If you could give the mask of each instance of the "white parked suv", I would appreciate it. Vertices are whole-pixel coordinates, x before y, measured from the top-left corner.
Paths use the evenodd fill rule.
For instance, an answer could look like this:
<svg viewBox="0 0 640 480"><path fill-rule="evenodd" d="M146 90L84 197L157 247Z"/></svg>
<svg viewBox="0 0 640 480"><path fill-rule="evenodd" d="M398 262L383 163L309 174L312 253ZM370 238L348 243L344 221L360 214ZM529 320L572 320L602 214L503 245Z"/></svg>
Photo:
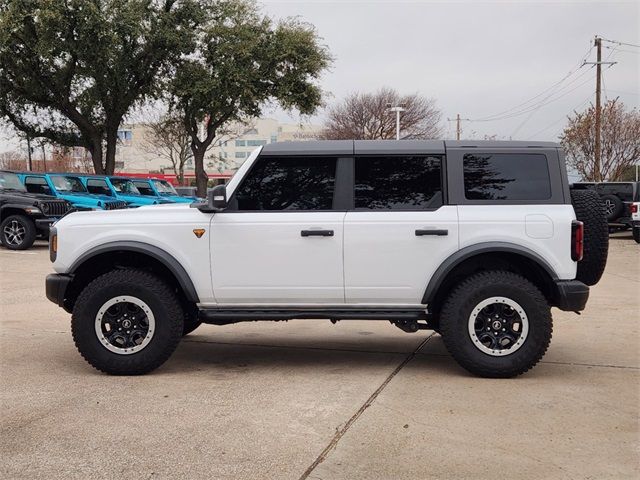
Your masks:
<svg viewBox="0 0 640 480"><path fill-rule="evenodd" d="M415 141L320 141L269 144L253 152L226 186L215 187L206 203L165 205L119 211L71 213L56 224L51 233L50 253L56 273L46 277L47 298L72 313L72 335L82 356L97 369L114 374L143 374L167 361L181 339L203 322L220 325L252 320L327 319L333 321L354 319L387 320L407 332L430 328L439 332L452 356L468 371L486 377L509 377L523 373L536 364L546 352L552 333L551 306L570 311L584 310L590 288L602 276L608 248L607 224L602 203L593 191L569 192L563 153L555 143Z"/></svg>

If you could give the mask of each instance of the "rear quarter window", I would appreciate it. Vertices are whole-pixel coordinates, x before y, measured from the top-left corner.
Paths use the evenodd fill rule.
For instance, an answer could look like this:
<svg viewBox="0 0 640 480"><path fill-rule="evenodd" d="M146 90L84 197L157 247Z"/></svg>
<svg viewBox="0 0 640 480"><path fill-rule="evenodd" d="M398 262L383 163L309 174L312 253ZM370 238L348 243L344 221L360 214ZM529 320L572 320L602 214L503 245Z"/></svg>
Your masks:
<svg viewBox="0 0 640 480"><path fill-rule="evenodd" d="M465 198L469 200L491 200L524 201L547 200L551 198L551 183L546 155L540 154L497 153L475 153L463 155L463 170Z"/></svg>

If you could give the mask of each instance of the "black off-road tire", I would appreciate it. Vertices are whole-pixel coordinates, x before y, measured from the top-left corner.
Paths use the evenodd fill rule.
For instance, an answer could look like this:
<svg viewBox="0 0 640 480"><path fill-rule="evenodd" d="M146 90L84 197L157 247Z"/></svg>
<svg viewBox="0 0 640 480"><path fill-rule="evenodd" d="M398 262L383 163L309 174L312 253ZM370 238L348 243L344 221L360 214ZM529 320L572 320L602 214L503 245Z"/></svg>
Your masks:
<svg viewBox="0 0 640 480"><path fill-rule="evenodd" d="M96 369L106 373L117 375L138 375L147 373L159 367L172 355L182 337L184 314L176 294L162 279L150 273L134 269L124 269L111 271L98 277L88 284L77 298L73 311L71 324L73 338L77 348L85 360ZM96 317L101 307L108 301L119 296L130 296L138 298L147 304L155 317L155 331L149 343L138 352L125 355L112 352L102 345L95 331Z"/></svg>
<svg viewBox="0 0 640 480"><path fill-rule="evenodd" d="M535 285L519 275L504 271L490 271L476 274L461 282L450 294L443 305L440 316L440 328L444 343L448 351L461 366L471 373L482 377L497 378L513 377L524 373L536 365L546 352L552 337L552 319L549 306L545 298ZM523 309L528 319L529 331L524 343L514 352L500 356L493 356L482 351L477 347L469 332L469 320L473 310L481 302L492 297L505 297L519 304Z"/></svg>
<svg viewBox="0 0 640 480"><path fill-rule="evenodd" d="M632 232L633 239L634 239L636 243L640 243L640 226L634 226Z"/></svg>
<svg viewBox="0 0 640 480"><path fill-rule="evenodd" d="M24 250L30 248L35 241L37 232L34 222L29 218L23 215L12 215L4 219L0 225L0 240L3 246L12 250ZM18 243L12 243L5 231L7 229L12 227L12 225L19 225L24 231L21 237L23 239Z"/></svg>
<svg viewBox="0 0 640 480"><path fill-rule="evenodd" d="M582 260L578 262L576 279L590 286L597 284L602 276L606 266L609 242L608 225L605 212L604 205L596 192L589 190L571 190L571 197L576 219L584 223L584 255Z"/></svg>

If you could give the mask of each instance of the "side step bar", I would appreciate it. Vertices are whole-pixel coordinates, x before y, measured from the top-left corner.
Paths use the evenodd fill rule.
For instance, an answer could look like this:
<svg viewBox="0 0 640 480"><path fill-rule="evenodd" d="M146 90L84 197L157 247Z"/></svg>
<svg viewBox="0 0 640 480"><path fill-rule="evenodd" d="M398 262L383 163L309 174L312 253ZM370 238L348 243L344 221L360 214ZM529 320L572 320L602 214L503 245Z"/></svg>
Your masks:
<svg viewBox="0 0 640 480"><path fill-rule="evenodd" d="M199 311L199 318L205 323L221 325L246 321L269 320L273 321L299 319L329 319L333 321L350 319L373 320L406 321L415 321L428 318L425 310L387 309L356 309L316 308L291 309L271 308L249 309L241 307L237 308L204 308Z"/></svg>

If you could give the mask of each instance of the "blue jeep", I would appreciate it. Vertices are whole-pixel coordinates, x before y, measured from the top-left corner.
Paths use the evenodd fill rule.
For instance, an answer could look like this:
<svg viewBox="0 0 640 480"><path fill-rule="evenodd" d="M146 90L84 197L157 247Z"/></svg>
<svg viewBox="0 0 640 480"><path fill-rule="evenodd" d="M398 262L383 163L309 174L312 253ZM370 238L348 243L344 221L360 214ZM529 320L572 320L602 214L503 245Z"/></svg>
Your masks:
<svg viewBox="0 0 640 480"><path fill-rule="evenodd" d="M131 178L131 180L139 191L144 195L155 196L159 198L168 199L178 203L192 203L198 200L198 198L193 196L180 196L171 184L166 180L151 178Z"/></svg>
<svg viewBox="0 0 640 480"><path fill-rule="evenodd" d="M127 206L126 202L120 200L116 200L109 196L89 193L77 174L63 173L54 173L20 172L18 176L28 192L33 193L45 194L66 200L74 207L78 210L95 210L99 209L110 210L126 208Z"/></svg>
<svg viewBox="0 0 640 480"><path fill-rule="evenodd" d="M107 195L112 198L126 202L129 207L137 207L145 205L149 205L169 203L176 203L171 200L160 198L153 196L143 195L136 187L130 179L124 177L110 176L87 175L80 177L89 192L95 194Z"/></svg>

